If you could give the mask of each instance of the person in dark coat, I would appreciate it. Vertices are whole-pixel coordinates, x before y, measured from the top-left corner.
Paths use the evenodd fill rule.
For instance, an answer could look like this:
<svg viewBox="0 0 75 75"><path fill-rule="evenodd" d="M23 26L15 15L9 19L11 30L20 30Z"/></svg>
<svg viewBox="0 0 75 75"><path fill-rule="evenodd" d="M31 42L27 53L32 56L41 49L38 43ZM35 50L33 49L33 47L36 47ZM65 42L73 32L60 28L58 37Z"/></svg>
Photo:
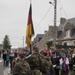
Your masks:
<svg viewBox="0 0 75 75"><path fill-rule="evenodd" d="M60 53L58 49L57 49L55 45L52 49L53 50L51 51L56 53L56 57L60 58Z"/></svg>
<svg viewBox="0 0 75 75"><path fill-rule="evenodd" d="M10 57L10 66L11 72L9 73L12 73L13 64L12 63L14 59L14 52L11 52Z"/></svg>
<svg viewBox="0 0 75 75"><path fill-rule="evenodd" d="M61 50L61 53L65 53L66 56L68 56L68 55L65 49L63 47Z"/></svg>
<svg viewBox="0 0 75 75"><path fill-rule="evenodd" d="M4 51L2 58L3 58L3 65L6 66L6 59L7 51Z"/></svg>
<svg viewBox="0 0 75 75"><path fill-rule="evenodd" d="M60 65L59 64L59 60L60 58L56 56L56 52L52 52L52 55L51 60L55 71L55 75L59 75Z"/></svg>
<svg viewBox="0 0 75 75"><path fill-rule="evenodd" d="M10 57L8 53L7 52L6 59L6 66L9 66Z"/></svg>

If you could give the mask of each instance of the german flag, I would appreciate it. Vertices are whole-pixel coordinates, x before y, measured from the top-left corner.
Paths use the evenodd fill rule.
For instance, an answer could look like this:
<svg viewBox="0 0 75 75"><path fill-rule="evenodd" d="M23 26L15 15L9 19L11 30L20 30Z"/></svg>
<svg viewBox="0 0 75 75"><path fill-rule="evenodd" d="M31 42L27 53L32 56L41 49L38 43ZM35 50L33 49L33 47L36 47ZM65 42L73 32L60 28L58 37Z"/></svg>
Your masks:
<svg viewBox="0 0 75 75"><path fill-rule="evenodd" d="M34 34L33 22L32 21L32 7L30 3L29 13L28 16L28 20L26 32L26 43L29 48L31 45L31 39Z"/></svg>

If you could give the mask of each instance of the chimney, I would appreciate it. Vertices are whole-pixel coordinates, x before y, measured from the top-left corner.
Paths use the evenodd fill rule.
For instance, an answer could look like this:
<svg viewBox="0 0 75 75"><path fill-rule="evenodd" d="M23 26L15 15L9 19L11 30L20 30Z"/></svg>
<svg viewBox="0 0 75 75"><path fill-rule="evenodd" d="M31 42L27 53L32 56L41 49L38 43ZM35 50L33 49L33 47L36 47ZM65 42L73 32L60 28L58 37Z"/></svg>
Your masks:
<svg viewBox="0 0 75 75"><path fill-rule="evenodd" d="M66 22L66 18L60 18L60 24L64 24Z"/></svg>
<svg viewBox="0 0 75 75"><path fill-rule="evenodd" d="M44 31L45 35L48 31L46 30Z"/></svg>

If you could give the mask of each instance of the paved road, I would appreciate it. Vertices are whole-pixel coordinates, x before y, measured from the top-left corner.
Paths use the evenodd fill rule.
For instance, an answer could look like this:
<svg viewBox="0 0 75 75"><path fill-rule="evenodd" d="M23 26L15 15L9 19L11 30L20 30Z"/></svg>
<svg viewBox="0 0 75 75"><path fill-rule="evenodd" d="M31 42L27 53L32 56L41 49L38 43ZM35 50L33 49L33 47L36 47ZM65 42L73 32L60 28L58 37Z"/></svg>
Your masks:
<svg viewBox="0 0 75 75"><path fill-rule="evenodd" d="M3 65L3 61L0 57L0 75L4 75L4 70L8 67L4 67Z"/></svg>
<svg viewBox="0 0 75 75"><path fill-rule="evenodd" d="M6 68L3 73L3 75L10 75L8 71L9 71L9 68Z"/></svg>

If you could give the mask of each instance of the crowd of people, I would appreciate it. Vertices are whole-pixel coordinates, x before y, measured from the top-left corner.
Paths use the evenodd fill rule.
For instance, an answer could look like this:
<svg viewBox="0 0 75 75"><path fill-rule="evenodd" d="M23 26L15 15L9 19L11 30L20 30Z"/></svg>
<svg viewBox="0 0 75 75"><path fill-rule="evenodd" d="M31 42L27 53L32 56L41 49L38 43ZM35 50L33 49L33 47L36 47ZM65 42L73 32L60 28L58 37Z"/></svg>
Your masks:
<svg viewBox="0 0 75 75"><path fill-rule="evenodd" d="M47 49L40 51L35 45L32 50L32 54L30 50L21 49L11 50L13 51L6 50L3 52L3 56L2 57L4 61L3 65L5 66L9 66L10 63L10 67L11 71L10 73L13 75L70 75L68 74L72 75L75 75L75 73L71 73L74 71L75 71L75 49L68 48L70 49L66 50L63 48L60 50L58 50L55 46L51 46L49 50L45 50Z"/></svg>

